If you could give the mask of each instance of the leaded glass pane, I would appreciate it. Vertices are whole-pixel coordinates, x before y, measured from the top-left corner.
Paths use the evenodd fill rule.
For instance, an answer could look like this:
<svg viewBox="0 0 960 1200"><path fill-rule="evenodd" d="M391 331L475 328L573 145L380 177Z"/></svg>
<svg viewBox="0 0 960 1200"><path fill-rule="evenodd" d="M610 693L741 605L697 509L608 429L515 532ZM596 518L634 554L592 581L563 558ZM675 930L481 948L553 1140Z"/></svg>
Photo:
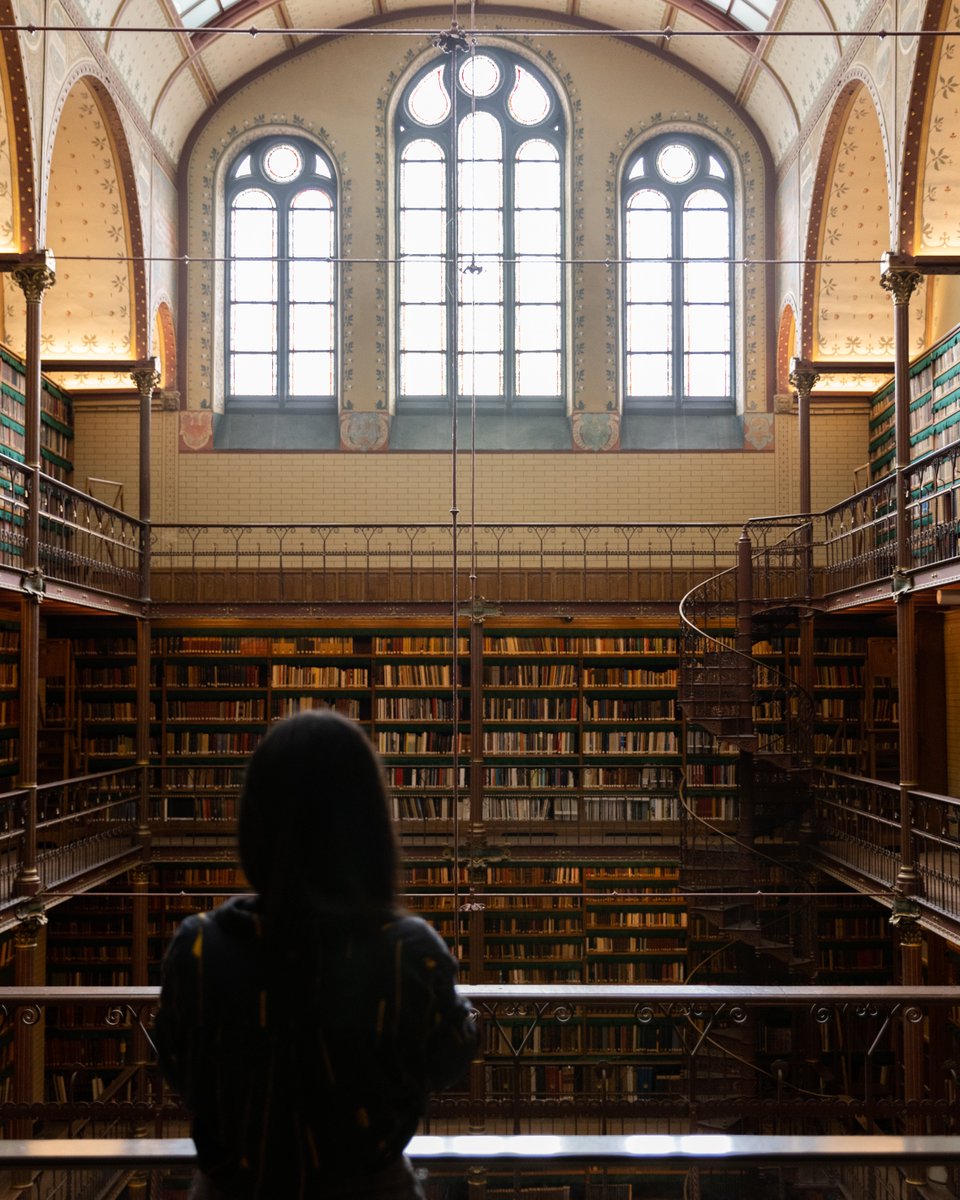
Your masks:
<svg viewBox="0 0 960 1200"><path fill-rule="evenodd" d="M687 303L708 302L726 303L729 299L730 289L730 269L727 263L716 263L695 262L684 264L684 295Z"/></svg>
<svg viewBox="0 0 960 1200"><path fill-rule="evenodd" d="M400 352L400 386L402 394L432 397L438 397L446 394L445 364L446 356L441 353L418 353Z"/></svg>
<svg viewBox="0 0 960 1200"><path fill-rule="evenodd" d="M271 397L276 395L277 386L276 373L276 356L264 354L234 353L230 359L230 393L236 396L256 396Z"/></svg>
<svg viewBox="0 0 960 1200"><path fill-rule="evenodd" d="M500 160L502 156L503 135L499 121L490 113L481 111L464 117L460 124L458 144L459 158L464 161L475 160Z"/></svg>
<svg viewBox="0 0 960 1200"><path fill-rule="evenodd" d="M551 305L526 305L518 307L516 317L516 340L518 352L553 350L559 348L561 335L559 307Z"/></svg>
<svg viewBox="0 0 960 1200"><path fill-rule="evenodd" d="M561 357L559 351L549 353L520 353L516 357L517 393L521 396L533 396L556 397L561 394Z"/></svg>
<svg viewBox="0 0 960 1200"><path fill-rule="evenodd" d="M725 398L730 394L729 354L692 354L685 356L686 394L690 396Z"/></svg>
<svg viewBox="0 0 960 1200"><path fill-rule="evenodd" d="M414 208L443 209L445 205L445 167L442 161L405 160L402 166L400 185L400 196L402 208Z"/></svg>
<svg viewBox="0 0 960 1200"><path fill-rule="evenodd" d="M460 163L458 184L459 192L458 200L462 210L500 208L502 204L503 169L500 161L468 161Z"/></svg>
<svg viewBox="0 0 960 1200"><path fill-rule="evenodd" d="M632 352L663 351L671 350L672 345L672 329L673 309L671 305L639 305L629 307L627 313L627 347Z"/></svg>
<svg viewBox="0 0 960 1200"><path fill-rule="evenodd" d="M530 209L537 208L553 208L559 206L560 188L560 168L558 162L540 161L518 161L515 176L515 202L518 207Z"/></svg>
<svg viewBox="0 0 960 1200"><path fill-rule="evenodd" d="M631 206L626 213L626 252L628 258L637 259L647 258L651 259L672 257L672 227L670 212L663 208ZM646 196L654 196L654 193L645 193Z"/></svg>
<svg viewBox="0 0 960 1200"><path fill-rule="evenodd" d="M496 91L501 79L501 72L497 63L487 55L474 53L470 55L460 68L459 77L461 86L468 95L484 98L490 96Z"/></svg>
<svg viewBox="0 0 960 1200"><path fill-rule="evenodd" d="M704 259L729 257L729 227L726 213L701 211L684 214L684 254L687 259L695 258Z"/></svg>
<svg viewBox="0 0 960 1200"><path fill-rule="evenodd" d="M627 390L629 395L639 397L669 397L672 392L672 378L671 369L672 357L668 354L628 354L627 359Z"/></svg>
<svg viewBox="0 0 960 1200"><path fill-rule="evenodd" d="M303 159L296 147L288 143L279 143L270 147L263 156L263 170L267 177L275 183L287 183L297 177L303 169Z"/></svg>
<svg viewBox="0 0 960 1200"><path fill-rule="evenodd" d="M296 396L330 396L334 394L334 355L330 352L294 352L289 355L290 394Z"/></svg>
<svg viewBox="0 0 960 1200"><path fill-rule="evenodd" d="M427 126L436 126L446 119L451 109L451 100L443 77L445 68L442 62L424 76L408 96L407 105L411 115L418 123Z"/></svg>
<svg viewBox="0 0 960 1200"><path fill-rule="evenodd" d="M401 345L404 350L411 351L435 350L442 351L446 345L445 326L446 311L444 305L404 305L400 312L401 330Z"/></svg>
<svg viewBox="0 0 960 1200"><path fill-rule="evenodd" d="M500 306L483 306L473 305L460 307L458 324L459 344L464 352L499 351L503 348L503 314Z"/></svg>
<svg viewBox="0 0 960 1200"><path fill-rule="evenodd" d="M289 318L289 332L291 351L330 351L333 345L333 311L331 305L299 304L290 305Z"/></svg>
<svg viewBox="0 0 960 1200"><path fill-rule="evenodd" d="M462 257L468 257L473 254L484 255L499 255L503 248L503 220L501 211L469 210L462 214L459 235L459 251Z"/></svg>
<svg viewBox="0 0 960 1200"><path fill-rule="evenodd" d="M273 300L277 295L276 264L274 260L258 259L256 260L238 260L233 262L230 274L231 286L231 298L236 302Z"/></svg>
<svg viewBox="0 0 960 1200"><path fill-rule="evenodd" d="M469 305L475 303L503 303L503 268L500 262L491 258L472 264L479 267L480 271L472 271L464 267L460 274L460 300L463 305Z"/></svg>
<svg viewBox="0 0 960 1200"><path fill-rule="evenodd" d="M443 253L445 225L436 212L408 209L400 213L401 253L405 256L435 256Z"/></svg>
<svg viewBox="0 0 960 1200"><path fill-rule="evenodd" d="M630 263L625 267L626 295L628 304L643 302L669 302L673 295L673 273L670 263L652 262L648 263Z"/></svg>
<svg viewBox="0 0 960 1200"><path fill-rule="evenodd" d="M515 270L515 293L517 302L523 304L535 301L559 304L561 299L561 268L557 261L542 260L524 260L517 263Z"/></svg>
<svg viewBox="0 0 960 1200"><path fill-rule="evenodd" d="M444 300L446 271L442 261L419 261L414 263L408 262L402 263L400 269L400 282L401 292L405 301L410 304L421 303L440 303Z"/></svg>
<svg viewBox="0 0 960 1200"><path fill-rule="evenodd" d="M289 297L291 301L329 303L333 301L336 274L334 264L318 261L293 261L289 267Z"/></svg>
<svg viewBox="0 0 960 1200"><path fill-rule="evenodd" d="M682 143L670 143L662 148L657 155L656 162L657 169L663 178L672 184L684 183L691 179L697 170L697 160L696 156L690 147Z"/></svg>
<svg viewBox="0 0 960 1200"><path fill-rule="evenodd" d="M489 354L458 354L459 372L459 395L497 396L503 394L503 382L502 355L495 353Z"/></svg>
<svg viewBox="0 0 960 1200"><path fill-rule="evenodd" d="M275 351L277 347L276 305L267 303L252 303L250 304L234 304L231 308L231 345L247 351Z"/></svg>
<svg viewBox="0 0 960 1200"><path fill-rule="evenodd" d="M728 351L730 344L730 312L726 305L709 306L705 305L687 305L685 309L685 346L687 350L713 351L718 350Z"/></svg>
<svg viewBox="0 0 960 1200"><path fill-rule="evenodd" d="M559 255L561 238L560 225L560 214L554 210L519 210L515 217L515 234L518 254L527 255L544 255L555 256Z"/></svg>
<svg viewBox="0 0 960 1200"><path fill-rule="evenodd" d="M522 125L534 125L544 120L550 110L550 95L541 83L528 71L517 65L515 82L508 101L508 110L513 119Z"/></svg>

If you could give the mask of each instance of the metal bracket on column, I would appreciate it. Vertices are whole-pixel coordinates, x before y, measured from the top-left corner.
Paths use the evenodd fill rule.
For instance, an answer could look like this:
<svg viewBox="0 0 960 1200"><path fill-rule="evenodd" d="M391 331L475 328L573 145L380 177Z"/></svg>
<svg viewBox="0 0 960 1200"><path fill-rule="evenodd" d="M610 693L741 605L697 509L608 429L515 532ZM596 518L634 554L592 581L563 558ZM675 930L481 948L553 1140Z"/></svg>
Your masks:
<svg viewBox="0 0 960 1200"><path fill-rule="evenodd" d="M898 568L893 571L891 579L891 586L894 599L897 599L906 595L913 590L913 580L906 572Z"/></svg>
<svg viewBox="0 0 960 1200"><path fill-rule="evenodd" d="M42 601L45 595L45 580L41 570L37 570L23 577L21 581L21 590L28 595Z"/></svg>

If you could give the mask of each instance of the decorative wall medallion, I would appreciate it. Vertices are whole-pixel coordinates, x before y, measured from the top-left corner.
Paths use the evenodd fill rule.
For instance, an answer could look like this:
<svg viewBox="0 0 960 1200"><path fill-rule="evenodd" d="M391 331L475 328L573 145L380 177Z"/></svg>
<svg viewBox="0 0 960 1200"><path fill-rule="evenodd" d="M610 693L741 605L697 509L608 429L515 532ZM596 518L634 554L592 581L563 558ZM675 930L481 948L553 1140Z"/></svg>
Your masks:
<svg viewBox="0 0 960 1200"><path fill-rule="evenodd" d="M377 452L386 450L388 446L389 424L389 414L383 411L369 412L343 411L340 415L340 441L342 450L360 452Z"/></svg>
<svg viewBox="0 0 960 1200"><path fill-rule="evenodd" d="M771 451L774 447L774 413L745 413L743 419L743 450L762 451Z"/></svg>
<svg viewBox="0 0 960 1200"><path fill-rule="evenodd" d="M581 451L596 452L618 449L620 438L620 414L616 412L573 412L571 419L571 429L574 448Z"/></svg>
<svg viewBox="0 0 960 1200"><path fill-rule="evenodd" d="M185 410L180 412L180 450L188 452L202 452L213 451L213 413L209 410Z"/></svg>

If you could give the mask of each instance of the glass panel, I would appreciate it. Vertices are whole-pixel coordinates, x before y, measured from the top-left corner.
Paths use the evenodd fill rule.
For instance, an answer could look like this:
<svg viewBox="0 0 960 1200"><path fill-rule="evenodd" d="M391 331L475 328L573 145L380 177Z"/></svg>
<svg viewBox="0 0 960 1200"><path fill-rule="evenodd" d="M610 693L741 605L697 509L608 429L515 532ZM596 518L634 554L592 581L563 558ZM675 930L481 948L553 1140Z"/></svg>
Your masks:
<svg viewBox="0 0 960 1200"><path fill-rule="evenodd" d="M685 347L689 350L728 350L730 345L730 311L726 305L709 306L703 305L690 305L685 307Z"/></svg>
<svg viewBox="0 0 960 1200"><path fill-rule="evenodd" d="M684 264L684 298L688 303L703 302L712 302L725 303L729 300L730 282L730 269L728 263L714 263L695 262Z"/></svg>
<svg viewBox="0 0 960 1200"><path fill-rule="evenodd" d="M629 307L627 311L627 329L626 334L628 351L635 353L643 351L670 351L672 346L672 305L638 305Z"/></svg>
<svg viewBox="0 0 960 1200"><path fill-rule="evenodd" d="M653 258L670 258L672 254L672 227L670 211L665 208L635 208L631 206L627 210L625 223L626 257L634 259Z"/></svg>
<svg viewBox="0 0 960 1200"><path fill-rule="evenodd" d="M715 156L709 155L708 174L713 177L724 179L727 177L727 171L721 162Z"/></svg>
<svg viewBox="0 0 960 1200"><path fill-rule="evenodd" d="M249 177L252 173L252 156L248 153L235 165L233 173L235 178Z"/></svg>
<svg viewBox="0 0 960 1200"><path fill-rule="evenodd" d="M275 351L277 344L276 317L276 306L272 304L233 304L230 310L230 320L231 326L230 341L231 347L242 347L244 351Z"/></svg>
<svg viewBox="0 0 960 1200"><path fill-rule="evenodd" d="M265 176L276 183L287 183L296 178L301 172L303 168L303 161L302 156L296 147L288 143L278 143L268 148L263 158L263 169Z"/></svg>
<svg viewBox="0 0 960 1200"><path fill-rule="evenodd" d="M402 166L400 185L400 205L405 208L426 208L441 209L445 207L446 172L443 161L405 161Z"/></svg>
<svg viewBox="0 0 960 1200"><path fill-rule="evenodd" d="M528 305L519 307L516 314L516 335L518 351L545 350L556 350L559 346L561 337L559 308L551 305Z"/></svg>
<svg viewBox="0 0 960 1200"><path fill-rule="evenodd" d="M331 305L291 304L289 311L289 333L291 350L300 351L330 351L333 346L333 309Z"/></svg>
<svg viewBox="0 0 960 1200"><path fill-rule="evenodd" d="M478 210L469 210L462 215L459 252L462 257L469 257L472 253L492 255L499 254L503 248L503 226L502 213L498 211Z"/></svg>
<svg viewBox="0 0 960 1200"><path fill-rule="evenodd" d="M727 258L729 254L729 219L726 211L710 210L684 211L683 218L683 250L685 258Z"/></svg>
<svg viewBox="0 0 960 1200"><path fill-rule="evenodd" d="M441 354L419 353L415 354L400 353L400 387L403 395L442 396L446 393L445 366L445 355Z"/></svg>
<svg viewBox="0 0 960 1200"><path fill-rule="evenodd" d="M446 341L445 334L445 307L441 305L405 305L401 310L401 345L404 351L443 350Z"/></svg>
<svg viewBox="0 0 960 1200"><path fill-rule="evenodd" d="M644 177L646 173L645 157L641 154L633 163L629 171L627 178L631 180Z"/></svg>
<svg viewBox="0 0 960 1200"><path fill-rule="evenodd" d="M329 303L334 299L335 267L329 263L313 261L299 261L290 263L289 274L289 300L294 301L309 301Z"/></svg>
<svg viewBox="0 0 960 1200"><path fill-rule="evenodd" d="M331 258L334 252L333 237L334 226L332 209L328 201L324 208L295 207L291 209L289 220L289 228L290 256L296 258Z"/></svg>
<svg viewBox="0 0 960 1200"><path fill-rule="evenodd" d="M560 380L561 361L559 352L551 353L529 353L519 354L516 359L517 385L517 394L521 396L542 396L555 397L560 395Z"/></svg>
<svg viewBox="0 0 960 1200"><path fill-rule="evenodd" d="M688 145L681 143L669 143L660 150L656 158L656 165L659 172L664 179L673 184L682 184L691 179L697 170L697 158L693 151Z"/></svg>
<svg viewBox="0 0 960 1200"><path fill-rule="evenodd" d="M500 161L461 161L458 181L460 206L463 211L478 208L491 209L500 207L502 201L503 179L503 169Z"/></svg>
<svg viewBox="0 0 960 1200"><path fill-rule="evenodd" d="M476 355L459 355L459 394L463 396L473 395L492 396L499 396L503 394L502 354L478 354Z"/></svg>
<svg viewBox="0 0 960 1200"><path fill-rule="evenodd" d="M236 396L276 396L276 356L239 353L230 355L230 393Z"/></svg>
<svg viewBox="0 0 960 1200"><path fill-rule="evenodd" d="M460 299L463 306L475 303L501 303L503 298L503 270L501 262L490 259L481 259L475 264L481 268L479 272L474 272L462 267L460 275Z"/></svg>
<svg viewBox="0 0 960 1200"><path fill-rule="evenodd" d="M277 215L272 208L267 210L259 209L235 209L232 215L231 232L231 249L234 257L259 257L276 258Z"/></svg>
<svg viewBox="0 0 960 1200"><path fill-rule="evenodd" d="M400 215L400 243L401 253L405 256L415 255L436 256L443 253L444 247L445 223L440 213L415 210L403 210Z"/></svg>
<svg viewBox="0 0 960 1200"><path fill-rule="evenodd" d="M231 286L231 299L238 302L249 301L268 301L276 299L277 292L276 263L272 260L236 260L232 263L230 272Z"/></svg>
<svg viewBox="0 0 960 1200"><path fill-rule="evenodd" d="M537 254L555 256L559 254L561 241L559 213L554 210L520 210L515 215L515 232L517 252L525 256Z"/></svg>
<svg viewBox="0 0 960 1200"><path fill-rule="evenodd" d="M458 142L460 159L498 160L502 158L502 130L499 122L491 113L479 112L475 114L468 114L461 122Z"/></svg>
<svg viewBox="0 0 960 1200"><path fill-rule="evenodd" d="M627 391L629 395L640 397L670 397L672 392L671 375L671 356L664 354L632 354L627 356Z"/></svg>
<svg viewBox="0 0 960 1200"><path fill-rule="evenodd" d="M729 367L729 355L723 354L713 355L696 354L685 356L685 393L690 396L705 397L728 397L730 392Z"/></svg>
<svg viewBox="0 0 960 1200"><path fill-rule="evenodd" d="M254 188L248 188L238 194L234 199L232 207L236 210L259 209L274 209L274 201L267 193L260 189Z"/></svg>
<svg viewBox="0 0 960 1200"><path fill-rule="evenodd" d="M673 273L671 263L629 263L625 269L626 283L626 295L628 303L647 302L658 302L665 303L673 300Z"/></svg>
<svg viewBox="0 0 960 1200"><path fill-rule="evenodd" d="M440 146L435 142L427 138L418 138L410 143L404 150L401 157L402 165L414 161L445 161L445 156Z"/></svg>
<svg viewBox="0 0 960 1200"><path fill-rule="evenodd" d="M692 193L686 201L684 207L688 210L728 210L728 201L723 194L711 188L703 188Z"/></svg>
<svg viewBox="0 0 960 1200"><path fill-rule="evenodd" d="M442 302L445 292L445 270L442 262L404 262L400 269L400 288L404 301L408 303Z"/></svg>
<svg viewBox="0 0 960 1200"><path fill-rule="evenodd" d="M533 125L543 121L550 111L550 96L541 83L528 71L517 65L515 83L507 104L508 110L513 119L522 125Z"/></svg>
<svg viewBox="0 0 960 1200"><path fill-rule="evenodd" d="M407 99L407 106L410 113L418 123L428 126L438 125L449 115L451 108L451 100L444 79L444 64L440 63L429 71L412 90Z"/></svg>
<svg viewBox="0 0 960 1200"><path fill-rule="evenodd" d="M515 294L518 303L530 303L535 301L559 303L561 298L561 272L560 265L554 261L524 260L516 264L515 273Z"/></svg>
<svg viewBox="0 0 960 1200"><path fill-rule="evenodd" d="M220 15L222 10L216 0L201 0L198 4L184 10L182 19L185 27L196 29Z"/></svg>
<svg viewBox="0 0 960 1200"><path fill-rule="evenodd" d="M468 306L460 308L458 316L460 346L465 352L482 351L500 351L503 347L503 321L501 306Z"/></svg>
<svg viewBox="0 0 960 1200"><path fill-rule="evenodd" d="M560 168L558 162L518 162L515 171L515 202L517 207L530 209L558 207L560 192Z"/></svg>
<svg viewBox="0 0 960 1200"><path fill-rule="evenodd" d="M334 355L330 353L302 353L296 352L289 355L289 393L293 396L332 396L334 392Z"/></svg>
<svg viewBox="0 0 960 1200"><path fill-rule="evenodd" d="M473 53L460 69L459 78L462 89L469 95L483 98L492 95L500 83L501 73L498 64L487 55Z"/></svg>
<svg viewBox="0 0 960 1200"><path fill-rule="evenodd" d="M314 155L314 174L325 178L332 179L333 175L331 168L325 157L318 153Z"/></svg>

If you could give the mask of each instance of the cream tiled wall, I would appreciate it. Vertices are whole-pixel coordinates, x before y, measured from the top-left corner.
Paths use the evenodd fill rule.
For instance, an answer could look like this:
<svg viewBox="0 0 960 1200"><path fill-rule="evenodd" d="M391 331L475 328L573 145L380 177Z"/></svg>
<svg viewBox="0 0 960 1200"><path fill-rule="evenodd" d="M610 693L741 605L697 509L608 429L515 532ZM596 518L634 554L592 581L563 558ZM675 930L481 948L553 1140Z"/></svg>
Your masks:
<svg viewBox="0 0 960 1200"><path fill-rule="evenodd" d="M457 485L461 522L532 521L739 521L752 516L797 510L796 417L783 413L777 417L777 444L773 452L484 453L460 456ZM446 453L181 453L176 439L177 413L153 412L153 519L221 523L229 521L342 522L448 522L452 505L451 462ZM81 489L88 475L122 481L127 511L138 511L138 420L132 404L78 405L75 448L76 480ZM815 413L812 425L813 507L834 504L854 491L853 468L866 460L866 413L828 411Z"/></svg>

